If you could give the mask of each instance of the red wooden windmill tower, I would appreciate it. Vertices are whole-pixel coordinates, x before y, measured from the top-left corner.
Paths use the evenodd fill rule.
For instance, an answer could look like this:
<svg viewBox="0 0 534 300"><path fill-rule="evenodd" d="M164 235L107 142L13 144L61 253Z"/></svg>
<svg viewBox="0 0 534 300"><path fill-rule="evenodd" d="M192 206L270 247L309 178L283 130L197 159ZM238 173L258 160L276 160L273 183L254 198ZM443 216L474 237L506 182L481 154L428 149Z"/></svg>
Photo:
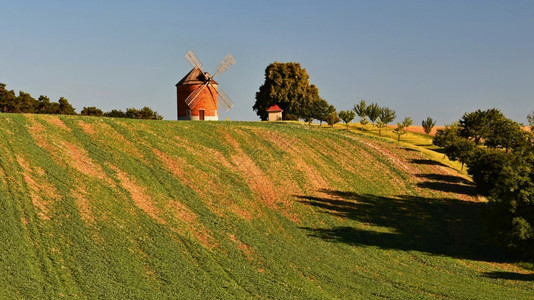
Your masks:
<svg viewBox="0 0 534 300"><path fill-rule="evenodd" d="M232 108L234 104L224 91L218 87L218 83L213 80L216 76L225 72L237 61L229 54L225 56L217 66L217 70L212 77L208 72L203 72L203 66L193 51L191 49L185 56L186 60L190 63L193 68L189 73L176 84L177 92L177 110L178 120L218 120L218 98L220 98L223 108L227 111Z"/></svg>

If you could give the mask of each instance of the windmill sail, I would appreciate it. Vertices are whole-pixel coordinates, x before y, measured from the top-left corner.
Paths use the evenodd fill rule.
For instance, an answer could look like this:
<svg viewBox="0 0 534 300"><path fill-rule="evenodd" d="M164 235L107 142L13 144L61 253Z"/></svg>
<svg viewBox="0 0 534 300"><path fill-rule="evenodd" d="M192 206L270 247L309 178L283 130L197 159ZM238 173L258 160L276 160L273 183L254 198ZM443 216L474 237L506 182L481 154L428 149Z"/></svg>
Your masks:
<svg viewBox="0 0 534 300"><path fill-rule="evenodd" d="M224 73L233 66L236 62L234 58L229 54L227 54L221 61L217 66L217 70L216 73L211 77L213 78L214 77L218 74L222 74Z"/></svg>
<svg viewBox="0 0 534 300"><path fill-rule="evenodd" d="M229 111L234 105L233 101L229 98L227 94L220 88L219 87L216 91L219 97L222 101L223 107L225 110L225 111Z"/></svg>
<svg viewBox="0 0 534 300"><path fill-rule="evenodd" d="M185 99L185 103L190 107L192 107L195 101L202 91L208 84L208 82L205 83L198 87Z"/></svg>
<svg viewBox="0 0 534 300"><path fill-rule="evenodd" d="M193 51L194 50L190 50L185 56L186 60L190 63L192 67L197 67L201 70L203 70L203 66L202 64L196 55Z"/></svg>

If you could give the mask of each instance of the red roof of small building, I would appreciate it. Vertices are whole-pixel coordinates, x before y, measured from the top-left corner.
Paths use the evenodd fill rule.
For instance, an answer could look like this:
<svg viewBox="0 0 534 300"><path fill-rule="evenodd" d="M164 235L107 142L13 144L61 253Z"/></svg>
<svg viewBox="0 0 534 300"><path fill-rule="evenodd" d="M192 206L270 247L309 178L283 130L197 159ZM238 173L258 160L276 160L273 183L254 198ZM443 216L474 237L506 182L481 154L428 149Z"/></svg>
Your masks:
<svg viewBox="0 0 534 300"><path fill-rule="evenodd" d="M279 106L275 104L276 105L272 105L269 109L268 107L267 112L281 112L283 111Z"/></svg>

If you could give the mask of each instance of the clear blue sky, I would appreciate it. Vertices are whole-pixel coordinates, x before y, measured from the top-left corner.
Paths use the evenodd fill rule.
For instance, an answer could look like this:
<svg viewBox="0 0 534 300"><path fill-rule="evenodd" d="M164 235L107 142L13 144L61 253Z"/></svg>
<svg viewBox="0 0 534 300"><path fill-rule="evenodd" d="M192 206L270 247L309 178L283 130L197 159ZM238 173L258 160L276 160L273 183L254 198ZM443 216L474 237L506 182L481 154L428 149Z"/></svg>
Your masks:
<svg viewBox="0 0 534 300"><path fill-rule="evenodd" d="M16 91L23 90L37 97L43 93L55 101L64 95L80 111L83 106L95 106L105 109L151 106L168 120L176 119L175 84L191 69L183 56L192 48L211 73L220 60L229 52L238 60L235 66L216 80L237 105L229 112L220 114L221 120L258 120L252 109L259 86L263 83L265 67L272 62L300 62L310 75L310 82L318 86L322 97L341 110L349 109L361 99L396 109L398 120L411 115L417 125L429 115L443 125L459 119L465 112L496 107L514 120L526 123L526 115L534 109L534 0L476 1L177 1L18 1L0 1L0 81Z"/></svg>

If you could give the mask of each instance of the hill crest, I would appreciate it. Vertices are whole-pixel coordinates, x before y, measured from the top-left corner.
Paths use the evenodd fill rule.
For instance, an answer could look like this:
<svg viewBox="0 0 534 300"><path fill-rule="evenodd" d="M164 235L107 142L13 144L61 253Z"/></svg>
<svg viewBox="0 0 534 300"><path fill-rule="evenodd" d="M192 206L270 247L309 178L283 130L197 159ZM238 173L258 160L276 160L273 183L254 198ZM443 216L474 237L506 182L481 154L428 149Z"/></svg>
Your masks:
<svg viewBox="0 0 534 300"><path fill-rule="evenodd" d="M297 297L306 298L368 297L453 296L459 291L471 299L513 294L514 298L528 298L531 285L527 280L515 280L513 288L494 275L503 273L523 274L521 269L504 263L500 254L483 242L477 217L481 210L472 185L453 170L395 143L350 132L280 123L242 122L190 122L150 121L68 116L0 114L0 191L3 195L1 232L2 236L0 275L6 279L0 286L8 297L131 297L154 298L166 296L201 298L209 296L221 298L260 296L275 298Z"/></svg>

